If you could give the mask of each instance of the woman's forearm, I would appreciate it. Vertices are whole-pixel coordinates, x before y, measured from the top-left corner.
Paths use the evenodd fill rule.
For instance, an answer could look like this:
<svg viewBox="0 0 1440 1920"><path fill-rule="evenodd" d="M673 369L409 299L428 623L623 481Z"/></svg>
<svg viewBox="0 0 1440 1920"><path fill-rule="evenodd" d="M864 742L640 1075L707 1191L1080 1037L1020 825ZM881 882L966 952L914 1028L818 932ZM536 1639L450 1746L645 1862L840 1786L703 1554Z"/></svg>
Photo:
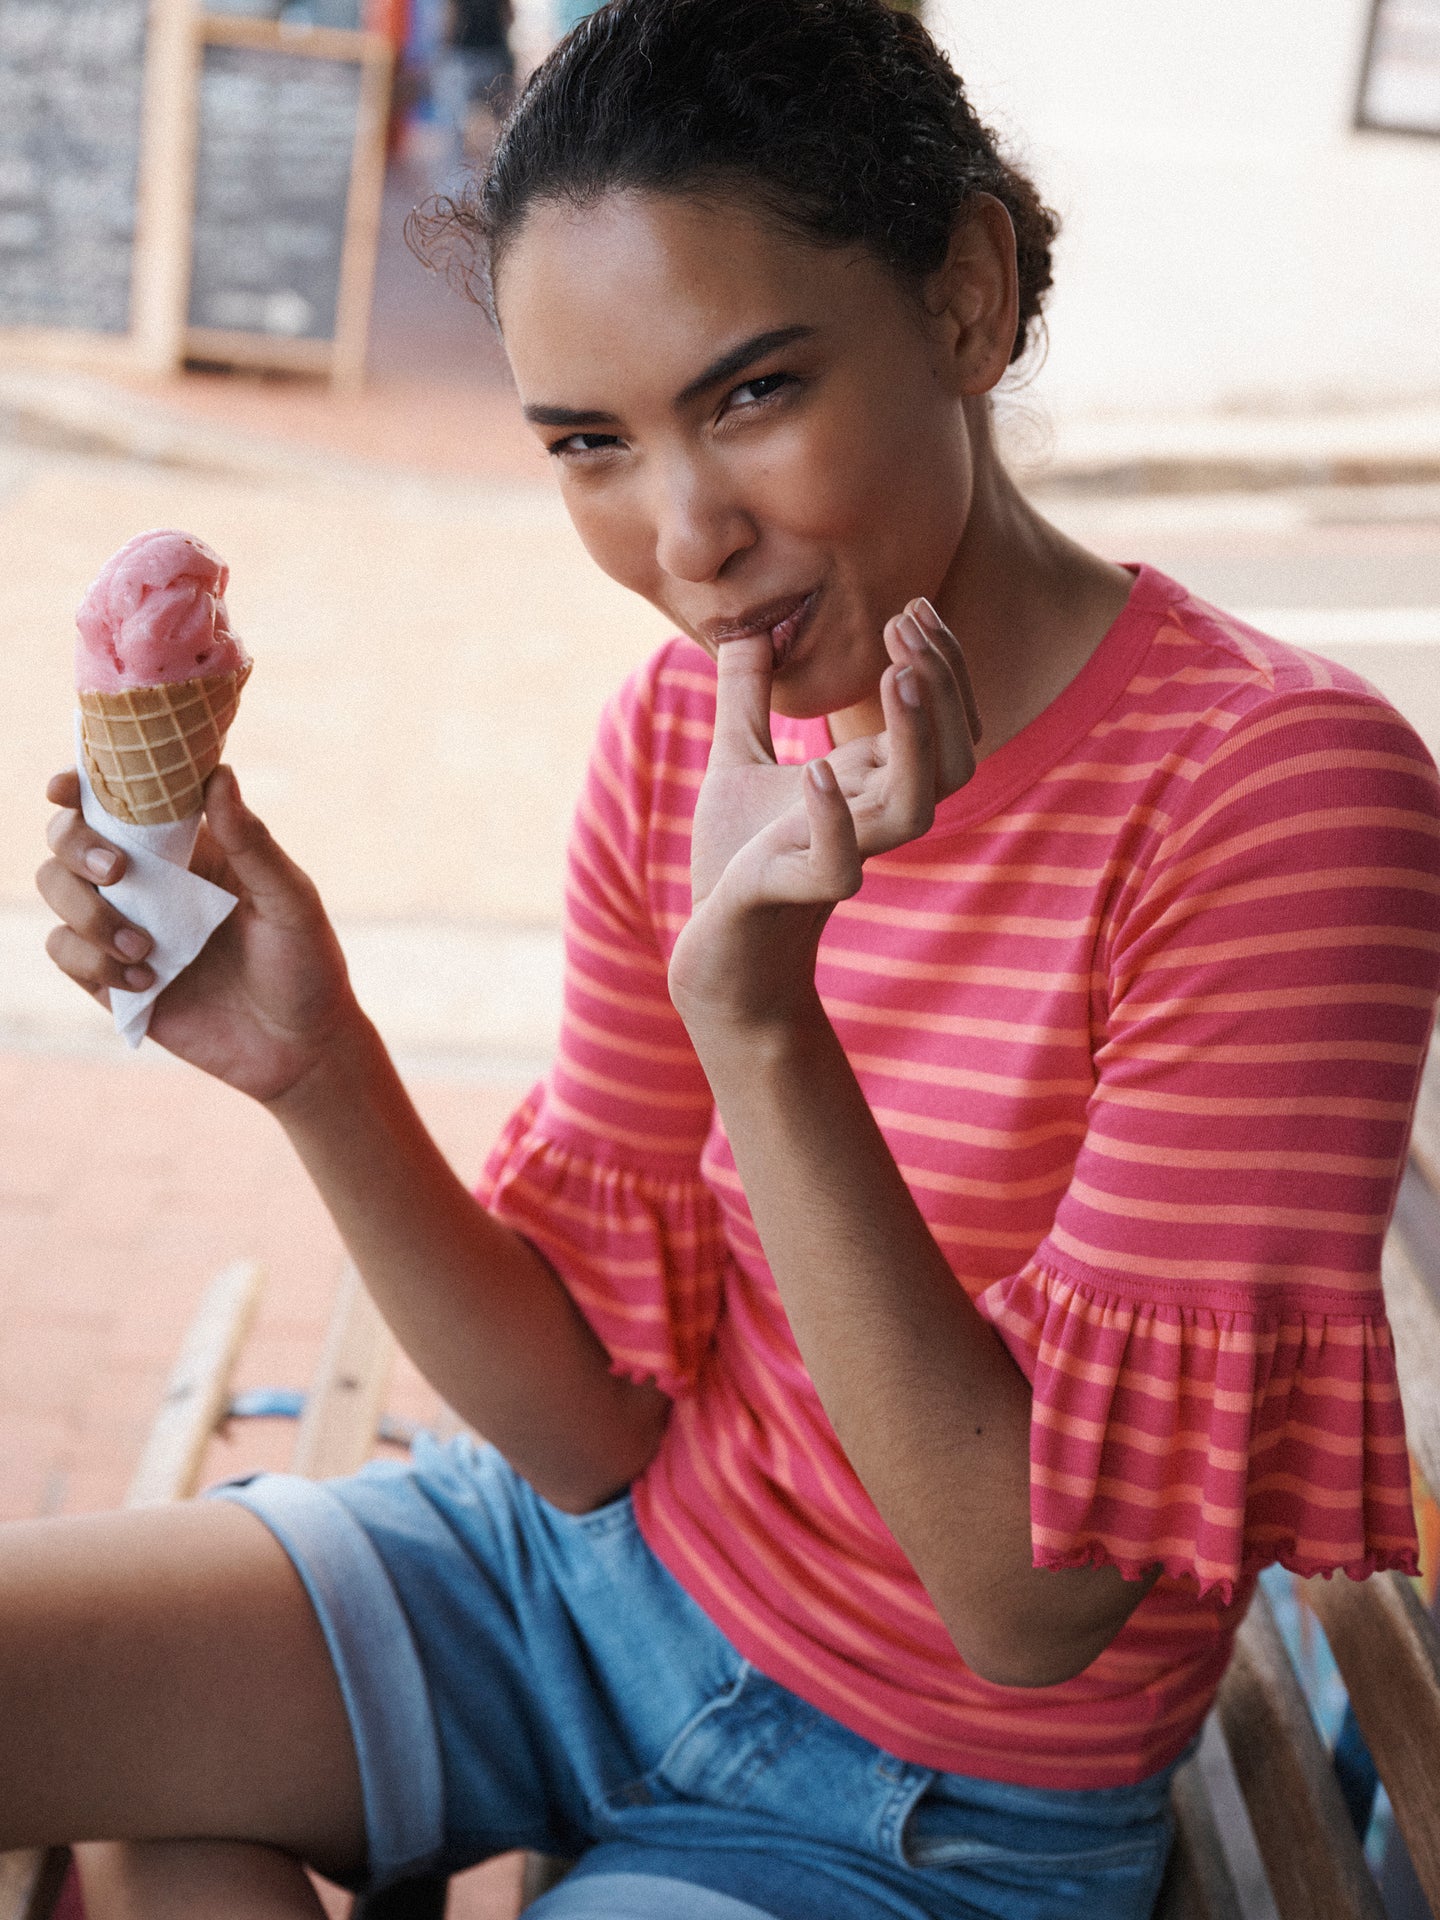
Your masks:
<svg viewBox="0 0 1440 1920"><path fill-rule="evenodd" d="M606 1353L556 1274L529 1244L483 1210L454 1174L424 1127L372 1026L360 1019L300 1083L270 1105L313 1179L380 1310L417 1367L464 1419L493 1442L542 1495L564 1508L582 1512L624 1487L649 1462L659 1441L669 1403L657 1388L632 1384L611 1373Z"/></svg>
<svg viewBox="0 0 1440 1920"><path fill-rule="evenodd" d="M717 1098L745 1193L803 1358L847 1456L925 1585L967 1663L986 1677L1007 1684L1051 1684L1084 1669L1114 1637L1151 1582L1125 1582L1114 1568L1041 1571L1032 1565L1029 1488L1030 1388L1000 1340L960 1287L911 1197L817 997L801 1017L765 1032L699 1024L691 1032Z"/></svg>

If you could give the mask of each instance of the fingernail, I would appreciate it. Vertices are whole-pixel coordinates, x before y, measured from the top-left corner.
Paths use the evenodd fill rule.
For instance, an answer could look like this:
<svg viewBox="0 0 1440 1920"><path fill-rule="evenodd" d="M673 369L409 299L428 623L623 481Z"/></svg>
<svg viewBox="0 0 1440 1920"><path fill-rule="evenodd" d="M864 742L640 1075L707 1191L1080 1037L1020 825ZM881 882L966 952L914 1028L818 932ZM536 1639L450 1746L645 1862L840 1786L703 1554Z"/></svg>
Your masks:
<svg viewBox="0 0 1440 1920"><path fill-rule="evenodd" d="M125 970L124 977L128 987L136 991L142 991L150 985L153 977L149 968L144 966L132 966Z"/></svg>
<svg viewBox="0 0 1440 1920"><path fill-rule="evenodd" d="M943 623L932 603L922 596L914 602L914 615L924 628L935 634L943 631Z"/></svg>
<svg viewBox="0 0 1440 1920"><path fill-rule="evenodd" d="M116 855L101 849L93 849L87 854L85 863L89 871L103 881L113 870L116 863Z"/></svg>
<svg viewBox="0 0 1440 1920"><path fill-rule="evenodd" d="M927 649L929 643L926 635L912 614L907 612L899 621L900 638L911 652L922 653Z"/></svg>
<svg viewBox="0 0 1440 1920"><path fill-rule="evenodd" d="M807 774L813 785L820 791L829 793L836 790L837 784L833 770L825 759L821 757L811 761L807 767Z"/></svg>
<svg viewBox="0 0 1440 1920"><path fill-rule="evenodd" d="M150 943L148 935L138 929L126 928L117 933L115 940L116 949L126 959L139 960L148 949Z"/></svg>
<svg viewBox="0 0 1440 1920"><path fill-rule="evenodd" d="M911 668L905 667L898 670L896 677L896 685L901 701L912 709L919 709L921 702L921 692L916 676Z"/></svg>

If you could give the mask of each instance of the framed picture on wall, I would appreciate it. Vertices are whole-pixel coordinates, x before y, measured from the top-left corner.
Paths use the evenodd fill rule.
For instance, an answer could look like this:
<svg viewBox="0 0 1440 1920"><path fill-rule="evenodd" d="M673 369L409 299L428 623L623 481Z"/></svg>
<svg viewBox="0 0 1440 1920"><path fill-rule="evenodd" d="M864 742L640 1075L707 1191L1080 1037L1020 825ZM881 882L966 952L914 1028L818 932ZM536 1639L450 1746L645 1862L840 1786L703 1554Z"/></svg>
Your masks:
<svg viewBox="0 0 1440 1920"><path fill-rule="evenodd" d="M1372 11L1355 121L1363 129L1440 137L1440 0L1372 0Z"/></svg>

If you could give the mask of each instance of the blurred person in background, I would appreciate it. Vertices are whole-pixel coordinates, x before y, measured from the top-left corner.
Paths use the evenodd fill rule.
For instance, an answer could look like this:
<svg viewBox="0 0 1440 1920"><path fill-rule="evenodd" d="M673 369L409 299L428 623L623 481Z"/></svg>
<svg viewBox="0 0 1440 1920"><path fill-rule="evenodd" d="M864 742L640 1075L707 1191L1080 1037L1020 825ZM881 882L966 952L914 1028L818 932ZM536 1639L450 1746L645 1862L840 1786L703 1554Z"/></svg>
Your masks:
<svg viewBox="0 0 1440 1920"><path fill-rule="evenodd" d="M398 1338L476 1434L327 1484L268 1474L178 1508L13 1526L0 1530L0 1845L112 1838L84 1860L93 1917L318 1913L298 1860L373 1889L522 1846L583 1857L534 1920L1149 1920L1170 1843L1170 1780L1200 1732L1260 1570L1416 1569L1405 1433L1378 1271L1440 980L1437 773L1414 731L1362 680L1258 633L1145 564L1115 565L1066 538L1016 487L995 446L991 396L1039 337L1057 224L918 21L871 0L612 0L538 70L476 190L435 209L436 239L478 245L524 410L588 552L677 629L608 704L574 822L567 901L565 1018L554 1067L508 1123L474 1195L448 1169L355 996L320 898L219 771L198 859L240 906L153 1008L154 1041L261 1102L289 1135ZM143 936L96 889L123 865L78 814L74 772L52 781L51 955L87 991L147 985ZM394 642L426 660L424 622ZM484 820L455 825L484 859Z"/></svg>
<svg viewBox="0 0 1440 1920"><path fill-rule="evenodd" d="M432 93L438 117L452 134L451 162L473 160L488 150L496 129L510 111L515 92L515 61L509 40L514 21L513 0L450 0L447 38L433 71Z"/></svg>

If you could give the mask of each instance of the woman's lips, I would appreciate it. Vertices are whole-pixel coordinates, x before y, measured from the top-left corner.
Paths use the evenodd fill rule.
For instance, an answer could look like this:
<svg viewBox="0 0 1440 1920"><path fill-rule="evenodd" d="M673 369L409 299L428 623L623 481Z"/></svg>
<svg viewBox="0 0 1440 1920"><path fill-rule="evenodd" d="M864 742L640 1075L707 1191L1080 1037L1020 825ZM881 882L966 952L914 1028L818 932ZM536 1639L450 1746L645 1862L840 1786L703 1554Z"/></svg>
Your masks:
<svg viewBox="0 0 1440 1920"><path fill-rule="evenodd" d="M803 633L808 626L820 591L818 587L803 596L786 598L750 612L738 620L707 622L701 629L702 636L716 647L731 639L766 636L771 641L773 669L777 672L791 659Z"/></svg>
<svg viewBox="0 0 1440 1920"><path fill-rule="evenodd" d="M810 621L818 595L817 589L811 591L794 610L771 629L771 637L774 669L777 673L788 663Z"/></svg>

